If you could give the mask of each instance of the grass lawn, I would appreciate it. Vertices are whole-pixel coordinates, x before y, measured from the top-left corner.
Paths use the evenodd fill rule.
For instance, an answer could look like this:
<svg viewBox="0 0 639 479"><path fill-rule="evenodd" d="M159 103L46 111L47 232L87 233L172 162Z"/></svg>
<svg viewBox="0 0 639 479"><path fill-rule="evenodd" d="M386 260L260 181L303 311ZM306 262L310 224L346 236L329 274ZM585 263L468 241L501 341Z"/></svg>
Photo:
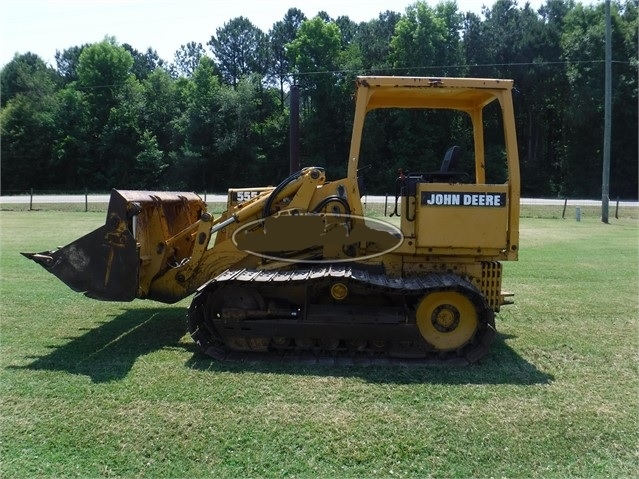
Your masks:
<svg viewBox="0 0 639 479"><path fill-rule="evenodd" d="M68 288L42 268L17 254L21 251L42 251L68 242L104 223L104 212L1 211L0 216L0 478L66 477L185 478L301 477L306 478L545 477L631 478L639 472L639 233L636 218L612 219L607 226L591 215L582 219L522 218L520 262L505 264L504 288L515 293L515 304L504 308L497 318L498 338L487 358L474 366L305 366L264 362L220 363L199 355L185 331L185 313L189 300L168 307L154 302L107 303L90 300Z"/></svg>

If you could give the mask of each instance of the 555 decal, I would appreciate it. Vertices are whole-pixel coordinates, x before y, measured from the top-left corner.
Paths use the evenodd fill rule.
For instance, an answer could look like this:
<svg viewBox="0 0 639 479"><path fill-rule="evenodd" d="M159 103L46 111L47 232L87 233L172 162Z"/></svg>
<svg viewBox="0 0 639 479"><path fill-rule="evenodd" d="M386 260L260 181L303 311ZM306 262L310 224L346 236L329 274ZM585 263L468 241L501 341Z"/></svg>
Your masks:
<svg viewBox="0 0 639 479"><path fill-rule="evenodd" d="M261 193L261 191L249 190L231 191L231 198L233 202L240 203L248 201L257 196Z"/></svg>

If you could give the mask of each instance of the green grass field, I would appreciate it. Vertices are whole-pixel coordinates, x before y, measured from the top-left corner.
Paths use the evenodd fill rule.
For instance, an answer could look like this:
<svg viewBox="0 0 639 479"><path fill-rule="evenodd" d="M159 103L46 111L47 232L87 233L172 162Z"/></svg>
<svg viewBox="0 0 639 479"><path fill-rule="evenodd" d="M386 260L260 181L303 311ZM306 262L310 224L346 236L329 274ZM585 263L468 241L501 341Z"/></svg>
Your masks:
<svg viewBox="0 0 639 479"><path fill-rule="evenodd" d="M498 338L488 358L473 366L304 366L263 362L220 363L200 356L185 331L185 301L170 307L153 302L107 303L92 301L70 290L42 268L17 254L21 251L40 251L70 242L104 222L104 212L1 211L0 216L1 321L0 326L0 478L74 477L181 478L307 477L312 478L540 477L635 478L639 469L639 228L636 218L613 219L607 226L590 214L581 221L527 217L522 220L520 262L505 264L504 288L515 293L515 304L504 308L497 318Z"/></svg>

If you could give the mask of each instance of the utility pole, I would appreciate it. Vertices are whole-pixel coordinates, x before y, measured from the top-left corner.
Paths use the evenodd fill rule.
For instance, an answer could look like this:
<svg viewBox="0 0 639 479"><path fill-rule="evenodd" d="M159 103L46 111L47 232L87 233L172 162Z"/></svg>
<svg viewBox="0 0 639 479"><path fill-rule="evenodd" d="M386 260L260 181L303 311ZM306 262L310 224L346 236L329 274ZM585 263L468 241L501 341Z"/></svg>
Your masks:
<svg viewBox="0 0 639 479"><path fill-rule="evenodd" d="M608 223L609 215L609 191L610 169L611 131L611 94L612 90L611 85L611 65L612 61L611 38L611 23L610 0L606 0L605 5L605 99L603 161L602 182L602 212L601 217L603 223Z"/></svg>
<svg viewBox="0 0 639 479"><path fill-rule="evenodd" d="M300 92L299 87L296 83L290 86L290 127L289 132L290 138L289 142L290 152L289 165L290 175L300 170L300 110Z"/></svg>

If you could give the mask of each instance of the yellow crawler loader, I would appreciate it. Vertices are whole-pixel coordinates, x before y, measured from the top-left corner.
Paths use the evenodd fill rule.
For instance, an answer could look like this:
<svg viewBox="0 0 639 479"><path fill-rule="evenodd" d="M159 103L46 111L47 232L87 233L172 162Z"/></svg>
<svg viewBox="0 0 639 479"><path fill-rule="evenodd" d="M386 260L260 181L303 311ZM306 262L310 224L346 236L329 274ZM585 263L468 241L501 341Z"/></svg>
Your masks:
<svg viewBox="0 0 639 479"><path fill-rule="evenodd" d="M275 186L229 189L226 212L215 218L199 195L187 192L112 191L105 225L64 247L40 253L23 253L77 291L99 300L131 301L137 298L172 303L194 295L187 316L188 330L201 352L220 360L238 352L330 355L477 361L486 355L495 337L495 312L509 302L509 294L502 291L502 262L518 259L520 183L511 80L493 79L361 76L356 79L355 111L346 179L328 180L322 167L305 167ZM358 170L367 115L382 109L442 110L460 115L468 125L471 141L464 175L457 171L461 151L454 144L445 153L439 171L399 173L393 223L366 216L362 203ZM504 132L499 145L490 144L491 158L499 158L500 181L488 182L484 127L488 108Z"/></svg>

